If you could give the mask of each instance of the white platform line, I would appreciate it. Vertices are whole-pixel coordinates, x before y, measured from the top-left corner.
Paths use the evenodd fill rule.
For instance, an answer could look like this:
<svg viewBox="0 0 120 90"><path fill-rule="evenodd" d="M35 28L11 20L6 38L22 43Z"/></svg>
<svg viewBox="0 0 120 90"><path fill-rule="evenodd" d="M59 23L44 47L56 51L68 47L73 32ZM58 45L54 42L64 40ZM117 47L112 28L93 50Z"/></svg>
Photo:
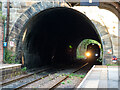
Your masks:
<svg viewBox="0 0 120 90"><path fill-rule="evenodd" d="M0 69L3 69L13 67L21 66L21 64L17 64L9 65L6 66L5 64L5 67L3 63L3 66L0 66Z"/></svg>

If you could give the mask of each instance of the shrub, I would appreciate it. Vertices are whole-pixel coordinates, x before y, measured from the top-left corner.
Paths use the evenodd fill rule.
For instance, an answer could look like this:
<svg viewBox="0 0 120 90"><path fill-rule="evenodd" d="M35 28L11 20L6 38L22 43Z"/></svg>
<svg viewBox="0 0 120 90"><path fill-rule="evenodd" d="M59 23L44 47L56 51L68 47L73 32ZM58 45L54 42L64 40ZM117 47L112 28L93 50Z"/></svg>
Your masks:
<svg viewBox="0 0 120 90"><path fill-rule="evenodd" d="M2 11L0 11L0 22L5 21L6 17L2 15Z"/></svg>
<svg viewBox="0 0 120 90"><path fill-rule="evenodd" d="M15 61L16 55L12 55L14 54L9 50L5 49L5 57L4 62L10 64L15 63Z"/></svg>
<svg viewBox="0 0 120 90"><path fill-rule="evenodd" d="M25 67L20 70L24 72L27 70L27 67Z"/></svg>
<svg viewBox="0 0 120 90"><path fill-rule="evenodd" d="M16 55L14 54L13 53L13 52L7 49L5 49L5 56L4 63L13 64L20 64L20 60L16 60L18 61L14 60L16 59Z"/></svg>

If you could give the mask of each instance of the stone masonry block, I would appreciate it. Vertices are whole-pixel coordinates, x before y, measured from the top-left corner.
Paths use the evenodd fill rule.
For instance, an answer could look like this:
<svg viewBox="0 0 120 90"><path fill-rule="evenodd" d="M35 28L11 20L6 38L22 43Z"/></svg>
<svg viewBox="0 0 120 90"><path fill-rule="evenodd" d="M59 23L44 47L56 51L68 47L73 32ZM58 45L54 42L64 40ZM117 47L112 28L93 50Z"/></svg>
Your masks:
<svg viewBox="0 0 120 90"><path fill-rule="evenodd" d="M17 13L22 13L26 10L20 8L18 10L17 8Z"/></svg>
<svg viewBox="0 0 120 90"><path fill-rule="evenodd" d="M13 33L17 34L16 35L20 34L21 31L19 29L15 28L14 31L10 32Z"/></svg>
<svg viewBox="0 0 120 90"><path fill-rule="evenodd" d="M25 14L22 14L20 17L21 20L25 22L29 19L28 18Z"/></svg>
<svg viewBox="0 0 120 90"><path fill-rule="evenodd" d="M36 12L31 6L28 10L28 12L32 15Z"/></svg>
<svg viewBox="0 0 120 90"><path fill-rule="evenodd" d="M21 24L17 23L16 22L14 26L17 28L21 29L22 28Z"/></svg>
<svg viewBox="0 0 120 90"><path fill-rule="evenodd" d="M38 13L40 11L39 6L37 4L33 4L32 6Z"/></svg>
<svg viewBox="0 0 120 90"><path fill-rule="evenodd" d="M42 2L38 2L37 5L39 6L40 10L40 11L44 10L45 7L44 7Z"/></svg>
<svg viewBox="0 0 120 90"><path fill-rule="evenodd" d="M23 26L25 22L23 21L19 18L18 20L17 18L17 23L18 23L22 26Z"/></svg>
<svg viewBox="0 0 120 90"><path fill-rule="evenodd" d="M31 17L31 15L29 11L27 9L27 11L23 13L29 18Z"/></svg>

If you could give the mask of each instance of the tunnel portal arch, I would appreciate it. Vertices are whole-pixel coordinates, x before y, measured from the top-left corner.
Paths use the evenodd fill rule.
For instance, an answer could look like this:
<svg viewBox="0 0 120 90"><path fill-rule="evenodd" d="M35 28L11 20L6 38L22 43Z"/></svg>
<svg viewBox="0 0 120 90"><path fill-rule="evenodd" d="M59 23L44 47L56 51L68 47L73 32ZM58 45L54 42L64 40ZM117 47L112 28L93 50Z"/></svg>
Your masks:
<svg viewBox="0 0 120 90"><path fill-rule="evenodd" d="M64 2L66 1L62 0L53 1L55 0L51 1L46 1L48 2L44 1L38 2L31 5L25 12L20 15L20 16L16 21L13 26L9 35L9 39L8 43L11 43L9 42L14 40L14 47L12 47L12 50L9 45L8 49L10 49L18 56L15 58L19 57L19 59L24 59L23 47L23 43L25 36L27 32L27 31L24 27L30 20L30 19L36 15L44 10L51 8L58 7L69 7L69 5Z"/></svg>
<svg viewBox="0 0 120 90"><path fill-rule="evenodd" d="M31 18L39 13L44 10L47 9L55 7L68 7L69 9L69 6L67 4L63 3L57 3L59 2L55 3L47 2L48 3L44 2L41 2L43 3L39 2L32 5L32 6L19 17L14 25L10 34L9 41L12 41L14 38L16 40L14 50L15 50L15 54L16 52L19 56L19 52L23 51L22 50L22 46L23 48L22 43L24 42L21 42L25 40L24 39L23 37L25 37L25 33L27 32L26 29L23 29L24 25L26 25ZM97 33L98 37L100 37L100 34L102 34L102 32L100 33L99 31L94 31ZM100 41L100 43L101 41L104 46L103 40L104 42L103 38L101 38L99 39L101 39ZM94 25L92 26L95 28ZM97 30L97 29L93 29L96 30Z"/></svg>
<svg viewBox="0 0 120 90"><path fill-rule="evenodd" d="M102 44L101 44L98 42L94 40L90 39L86 39L84 40L78 45L76 55L77 60L78 59L82 59L83 58L84 59L85 58L85 54L87 50L87 46L91 44L97 44L99 46L100 50L100 55L101 59L103 56L103 52L102 54L103 49Z"/></svg>

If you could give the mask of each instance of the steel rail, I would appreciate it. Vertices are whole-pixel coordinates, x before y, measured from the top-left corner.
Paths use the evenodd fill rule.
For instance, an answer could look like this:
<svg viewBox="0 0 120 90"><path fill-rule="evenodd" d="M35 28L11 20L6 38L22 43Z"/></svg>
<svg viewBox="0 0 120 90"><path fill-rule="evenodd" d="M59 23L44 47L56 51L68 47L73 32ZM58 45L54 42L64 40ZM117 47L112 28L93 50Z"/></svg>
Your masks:
<svg viewBox="0 0 120 90"><path fill-rule="evenodd" d="M54 85L49 88L51 90L52 90L62 82L68 78L70 77L68 75ZM71 73L75 73L87 65L89 64L87 63L85 64L76 70Z"/></svg>
<svg viewBox="0 0 120 90"><path fill-rule="evenodd" d="M41 79L46 77L50 75L48 74L46 75L45 75L41 77L34 80L22 85L17 87L12 90L15 90L22 89L24 87L37 81L41 80ZM63 70L63 68L59 69L62 70ZM54 74L56 72L55 70ZM51 73L53 73L52 71Z"/></svg>
<svg viewBox="0 0 120 90"><path fill-rule="evenodd" d="M30 73L28 74L17 78L6 82L1 83L0 85L4 86L9 84L18 80L22 80L21 79L29 77L35 74L37 74L45 71L51 68L52 67L47 67L47 68L40 70L37 71L33 73Z"/></svg>

